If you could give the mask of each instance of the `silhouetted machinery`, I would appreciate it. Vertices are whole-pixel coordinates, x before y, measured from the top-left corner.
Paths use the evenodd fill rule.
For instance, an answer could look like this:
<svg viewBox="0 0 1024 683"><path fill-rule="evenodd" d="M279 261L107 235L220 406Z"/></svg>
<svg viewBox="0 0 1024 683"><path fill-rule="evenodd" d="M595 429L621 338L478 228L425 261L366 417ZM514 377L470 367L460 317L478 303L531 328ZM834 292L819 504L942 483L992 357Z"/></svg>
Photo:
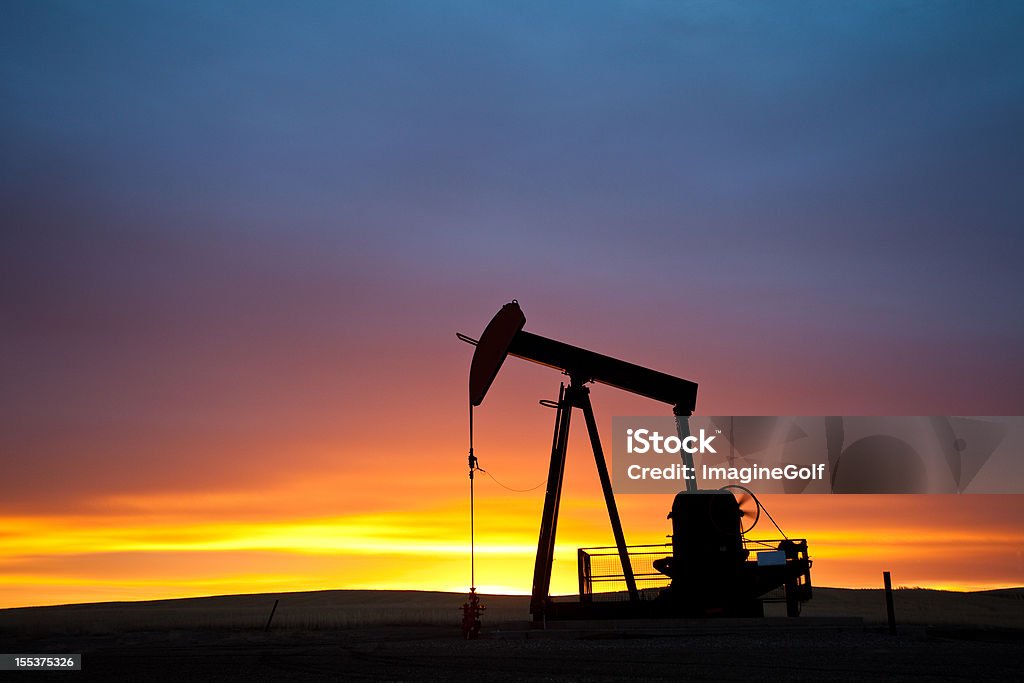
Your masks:
<svg viewBox="0 0 1024 683"><path fill-rule="evenodd" d="M689 436L689 420L696 403L697 385L692 382L524 331L525 317L515 299L495 314L478 341L460 334L459 338L476 346L470 370L470 406L479 406L508 355L558 369L570 379L560 387L558 402L549 402L557 410L532 587L531 612L534 620L568 618L704 616L763 616L763 603L770 599L785 600L789 616L798 616L801 603L811 598L810 561L805 540L753 541L744 537L760 517L761 505L750 491L736 486L701 492L693 479L686 480L686 491L676 495L671 511L672 545L627 546L621 525L587 385L596 382L672 405L680 440ZM579 600L552 600L549 591L570 424L574 409L581 409L587 427L616 545L612 548L578 549ZM594 592L595 582L625 590ZM683 451L684 465L693 468L692 456ZM623 600L604 600L609 595L627 597Z"/></svg>

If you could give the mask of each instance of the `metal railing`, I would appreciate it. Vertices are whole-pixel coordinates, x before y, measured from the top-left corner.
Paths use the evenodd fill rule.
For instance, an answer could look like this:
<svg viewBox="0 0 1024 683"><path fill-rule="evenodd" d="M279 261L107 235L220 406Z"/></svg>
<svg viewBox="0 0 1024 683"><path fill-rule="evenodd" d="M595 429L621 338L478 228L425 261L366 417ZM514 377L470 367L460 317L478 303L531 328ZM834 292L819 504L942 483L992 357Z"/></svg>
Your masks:
<svg viewBox="0 0 1024 683"><path fill-rule="evenodd" d="M584 602L628 600L626 583L617 549L614 545L609 547L578 548L578 576L580 600ZM627 553L641 600L652 600L657 598L661 591L670 585L672 579L654 567L654 562L663 558L670 558L673 554L672 543L628 546ZM779 550L781 539L763 539L757 540L743 539L743 549L749 552L748 562L756 562L758 552ZM784 591L780 588L763 595L762 600L768 602L785 600Z"/></svg>
<svg viewBox="0 0 1024 683"><path fill-rule="evenodd" d="M617 548L613 547L578 548L578 575L580 600L586 602L593 601L597 595L598 599L614 600L628 599L626 584ZM672 555L672 544L665 544L628 546L627 551L639 594L641 599L655 599L662 589L670 584L670 578L653 567L653 562Z"/></svg>

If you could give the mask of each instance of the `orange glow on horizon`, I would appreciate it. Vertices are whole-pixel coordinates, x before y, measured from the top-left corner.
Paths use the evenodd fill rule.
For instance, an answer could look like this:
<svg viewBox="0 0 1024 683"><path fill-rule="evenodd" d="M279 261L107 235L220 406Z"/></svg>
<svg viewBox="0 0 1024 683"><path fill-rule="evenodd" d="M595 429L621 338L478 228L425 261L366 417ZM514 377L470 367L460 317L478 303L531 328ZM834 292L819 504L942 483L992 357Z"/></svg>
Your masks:
<svg viewBox="0 0 1024 683"><path fill-rule="evenodd" d="M227 493L203 498L219 512L199 514L178 508L163 512L166 496L123 498L104 515L6 516L0 538L0 605L7 607L74 602L170 598L202 595L351 588L462 591L468 584L468 518L458 492L450 492L448 502L427 501L401 509L327 516L272 515L255 521L247 515L253 493ZM765 502L791 534L809 538L817 585L876 588L881 569L891 569L899 585L971 590L1020 585L1020 555L1024 534L1015 524L971 526L971 514L1015 511L1016 498L1008 496L886 498L868 497L775 496ZM519 497L493 486L482 486L478 500L477 571L480 591L527 595L531 584L541 492ZM563 501L552 586L553 594L576 593L576 548L611 545L607 521L601 501L572 489ZM619 496L630 543L661 543L668 528L661 510L668 503L659 496ZM887 505L896 516L903 510L919 510L918 515L892 525L863 511ZM278 494L285 501L296 489L291 483ZM773 536L759 526L763 538Z"/></svg>
<svg viewBox="0 0 1024 683"><path fill-rule="evenodd" d="M214 435L183 425L180 434L143 427L45 434L19 445L30 465L35 448L60 453L68 464L58 487L16 488L0 511L0 607L238 593L341 589L465 590L469 583L469 488L466 474L465 349L446 343L427 365L398 347L386 349L393 365L380 372L382 380L399 376L431 391L421 410L390 414L393 397L383 383L359 383L358 393L331 379L313 407L304 387L277 395L303 397L294 406L272 405L274 418ZM876 587L882 570L891 570L897 585L977 589L1024 585L1024 522L1019 496L789 496L764 496L764 504L790 535L809 539L816 585ZM503 373L476 418L476 451L482 466L509 487L527 489L541 482L547 470L552 412L535 404L558 389L549 369L518 362ZM543 488L526 493L510 493L486 475L477 479L477 580L481 589L522 594L530 591ZM609 523L581 420L572 427L551 592L568 595L577 591L576 548L612 545ZM651 495L618 495L617 499L628 543L662 543L670 529L666 516L671 497ZM592 391L601 429L609 428L611 415L647 414L662 407L596 385ZM776 391L778 409L800 414L798 387ZM764 387L740 387L736 401L752 403ZM201 408L226 411L239 398L223 395L221 405ZM349 356L380 354L388 340ZM764 517L756 531L770 538L773 531ZM649 364L673 370L673 361L653 359ZM336 367L331 377L348 377L345 367ZM711 400L705 410L728 414ZM616 343L596 345L615 354Z"/></svg>

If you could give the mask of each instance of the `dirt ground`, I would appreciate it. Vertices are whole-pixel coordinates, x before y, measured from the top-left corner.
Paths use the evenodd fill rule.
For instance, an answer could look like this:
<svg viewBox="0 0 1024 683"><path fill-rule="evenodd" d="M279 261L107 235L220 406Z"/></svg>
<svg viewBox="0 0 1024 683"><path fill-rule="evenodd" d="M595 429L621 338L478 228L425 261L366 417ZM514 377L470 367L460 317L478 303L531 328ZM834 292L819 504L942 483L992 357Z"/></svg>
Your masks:
<svg viewBox="0 0 1024 683"><path fill-rule="evenodd" d="M624 622L552 625L548 630L531 629L525 620L507 618L521 613L523 598L494 598L481 640L463 641L457 625L456 595L335 592L292 596L307 609L325 602L348 605L350 620L342 627L320 618L315 627L297 625L298 606L293 605L293 623L284 619L267 632L255 623L232 625L208 615L207 625L185 626L190 617L203 613L201 600L0 611L0 653L83 653L82 672L32 673L31 680L171 681L206 680L265 681L459 679L517 680L521 679L614 680L624 678L746 680L757 678L801 680L941 680L1018 679L1024 667L1024 605L1017 593L932 595L903 595L905 612L910 598L934 605L947 616L954 601L974 601L990 623L981 625L954 618L930 625L909 617L893 637L880 622L857 615L811 616L799 619L731 620L637 625ZM267 596L232 596L205 603L235 612L257 598L263 607ZM874 602L874 595L859 591L834 595L834 603L848 612L861 601ZM139 617L166 609L162 628ZM443 607L444 623L432 623L431 605ZM134 626L117 623L116 615L132 614ZM103 620L69 622L67 615L89 616ZM373 614L387 615L375 623ZM282 597L282 616L288 614Z"/></svg>
<svg viewBox="0 0 1024 683"><path fill-rule="evenodd" d="M19 652L83 652L82 672L32 673L31 680L76 679L113 681L234 680L262 681L459 679L517 680L524 679L612 680L623 678L717 680L748 680L755 678L802 680L1017 680L1024 665L1024 639L1020 633L1003 630L906 628L895 638L877 630L807 630L636 637L620 634L546 638L541 634L497 637L493 632L479 641L464 641L455 627L375 627L355 629L255 633L230 630L139 632L129 634L17 640L6 644Z"/></svg>

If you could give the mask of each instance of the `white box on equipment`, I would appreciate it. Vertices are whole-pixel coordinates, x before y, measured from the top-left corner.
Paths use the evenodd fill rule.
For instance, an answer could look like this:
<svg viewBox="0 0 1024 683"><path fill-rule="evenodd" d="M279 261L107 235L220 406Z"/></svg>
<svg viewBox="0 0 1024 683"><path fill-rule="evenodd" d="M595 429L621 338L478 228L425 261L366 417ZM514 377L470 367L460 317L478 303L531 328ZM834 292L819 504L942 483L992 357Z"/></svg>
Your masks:
<svg viewBox="0 0 1024 683"><path fill-rule="evenodd" d="M757 562L758 566L784 566L786 563L786 555L784 551L778 550L772 551L763 551L757 553Z"/></svg>

